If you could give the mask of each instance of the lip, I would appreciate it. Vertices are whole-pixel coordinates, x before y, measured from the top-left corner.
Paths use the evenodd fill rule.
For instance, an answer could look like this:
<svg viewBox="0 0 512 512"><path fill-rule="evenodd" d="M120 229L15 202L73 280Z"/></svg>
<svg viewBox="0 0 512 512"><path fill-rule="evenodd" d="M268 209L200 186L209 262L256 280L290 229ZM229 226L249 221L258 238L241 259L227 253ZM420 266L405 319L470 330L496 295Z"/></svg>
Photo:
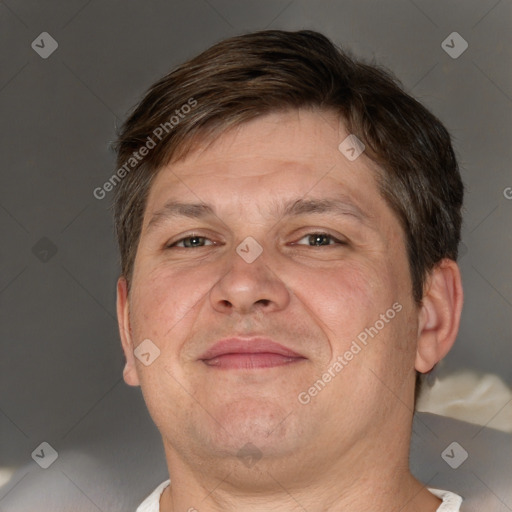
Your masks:
<svg viewBox="0 0 512 512"><path fill-rule="evenodd" d="M237 337L220 340L216 343L198 358L209 366L217 367L227 369L242 369L265 368L280 366L300 361L306 359L302 355L286 347L267 338L258 337L248 338L242 338Z"/></svg>

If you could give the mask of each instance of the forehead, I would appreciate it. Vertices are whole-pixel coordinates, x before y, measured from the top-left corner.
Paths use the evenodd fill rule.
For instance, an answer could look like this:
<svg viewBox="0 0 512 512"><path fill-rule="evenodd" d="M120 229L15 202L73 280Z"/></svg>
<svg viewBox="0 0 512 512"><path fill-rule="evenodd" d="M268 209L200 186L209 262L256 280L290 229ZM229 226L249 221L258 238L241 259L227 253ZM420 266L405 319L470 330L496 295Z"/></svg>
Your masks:
<svg viewBox="0 0 512 512"><path fill-rule="evenodd" d="M182 166L191 169L195 162L222 160L242 160L250 158L265 158L300 163L309 163L315 159L318 167L331 163L340 155L338 148L339 144L348 134L343 122L335 112L316 109L290 109L285 111L266 114L226 129L204 140L199 139L195 141L185 159L175 163L175 168L182 171Z"/></svg>
<svg viewBox="0 0 512 512"><path fill-rule="evenodd" d="M351 162L339 149L340 144L350 135L339 117L334 112L314 110L292 110L262 116L226 131L215 138L197 142L184 159L171 163L160 169L152 184L148 199L148 209L161 204L172 196L195 196L196 201L202 197L214 195L218 202L228 200L274 202L285 196L318 196L335 195L352 196L354 203L363 202L369 196L379 195L376 180L377 166L363 154Z"/></svg>

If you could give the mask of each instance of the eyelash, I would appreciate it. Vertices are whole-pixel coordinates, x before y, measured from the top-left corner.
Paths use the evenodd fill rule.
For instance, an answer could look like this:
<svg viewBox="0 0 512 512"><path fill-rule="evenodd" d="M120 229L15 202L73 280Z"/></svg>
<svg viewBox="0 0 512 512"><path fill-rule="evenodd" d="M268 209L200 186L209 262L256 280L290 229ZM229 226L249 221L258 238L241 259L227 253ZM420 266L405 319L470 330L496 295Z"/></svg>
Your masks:
<svg viewBox="0 0 512 512"><path fill-rule="evenodd" d="M182 249L201 248L206 246L181 247L177 247L177 244L194 238L199 239L208 240L212 241L209 238L196 235L191 235L182 238L171 244L166 245L166 249L177 248ZM306 234L298 240L301 240L307 237L314 236L322 236L327 237L339 245L348 245L347 242L338 239L331 234L319 231L318 232L314 231ZM335 244L327 244L329 245L313 246L309 246L318 248L323 247L329 247ZM304 245L295 243L292 245ZM217 245L213 243L209 245Z"/></svg>

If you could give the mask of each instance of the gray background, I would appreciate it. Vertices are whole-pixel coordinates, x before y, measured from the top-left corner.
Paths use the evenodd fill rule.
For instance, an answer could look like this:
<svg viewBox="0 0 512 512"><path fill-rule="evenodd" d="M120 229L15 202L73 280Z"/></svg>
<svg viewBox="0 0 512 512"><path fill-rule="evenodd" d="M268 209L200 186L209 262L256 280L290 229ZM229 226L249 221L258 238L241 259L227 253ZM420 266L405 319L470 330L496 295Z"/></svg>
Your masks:
<svg viewBox="0 0 512 512"><path fill-rule="evenodd" d="M511 249L512 190L511 160L512 64L512 4L511 0L445 1L349 1L261 0L257 2L220 0L146 1L7 1L0 1L0 73L1 143L0 220L1 233L0 316L0 480L0 511L92 510L111 511L130 510L167 475L159 436L146 411L139 389L129 388L121 379L123 360L115 318L115 284L119 270L110 209L111 193L103 201L93 198L92 189L102 185L114 172L114 157L108 146L129 109L138 101L147 87L171 68L226 36L268 28L319 30L360 57L373 59L391 69L402 81L406 89L439 116L453 135L466 187L466 204L461 261L466 300L459 337L443 368L445 374L464 368L498 374L510 387L512 282ZM461 422L439 423L439 418L422 415L413 441L413 469L426 481L472 496L475 511L481 498L487 500L486 510L512 510L512 499L497 476L490 476L510 438L489 429L482 430ZM471 447L469 460L456 474L438 455L454 439ZM59 452L59 459L45 471L30 458L33 450L45 440ZM455 30L470 44L461 56L453 60L440 45ZM45 60L30 45L44 31L58 41L58 49Z"/></svg>

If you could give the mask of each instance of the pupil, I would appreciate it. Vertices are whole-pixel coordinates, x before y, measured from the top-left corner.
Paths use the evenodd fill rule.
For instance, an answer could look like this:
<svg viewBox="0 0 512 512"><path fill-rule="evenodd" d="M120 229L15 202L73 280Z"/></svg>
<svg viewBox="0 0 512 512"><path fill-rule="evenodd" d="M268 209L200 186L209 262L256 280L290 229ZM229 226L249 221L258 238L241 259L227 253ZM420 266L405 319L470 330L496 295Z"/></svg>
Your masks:
<svg viewBox="0 0 512 512"><path fill-rule="evenodd" d="M199 244L200 243L201 237L190 237L189 240L190 245L194 246Z"/></svg>
<svg viewBox="0 0 512 512"><path fill-rule="evenodd" d="M327 236L323 234L319 234L317 235L312 235L312 239L314 244L320 244L321 246L323 239L325 242L326 237Z"/></svg>

